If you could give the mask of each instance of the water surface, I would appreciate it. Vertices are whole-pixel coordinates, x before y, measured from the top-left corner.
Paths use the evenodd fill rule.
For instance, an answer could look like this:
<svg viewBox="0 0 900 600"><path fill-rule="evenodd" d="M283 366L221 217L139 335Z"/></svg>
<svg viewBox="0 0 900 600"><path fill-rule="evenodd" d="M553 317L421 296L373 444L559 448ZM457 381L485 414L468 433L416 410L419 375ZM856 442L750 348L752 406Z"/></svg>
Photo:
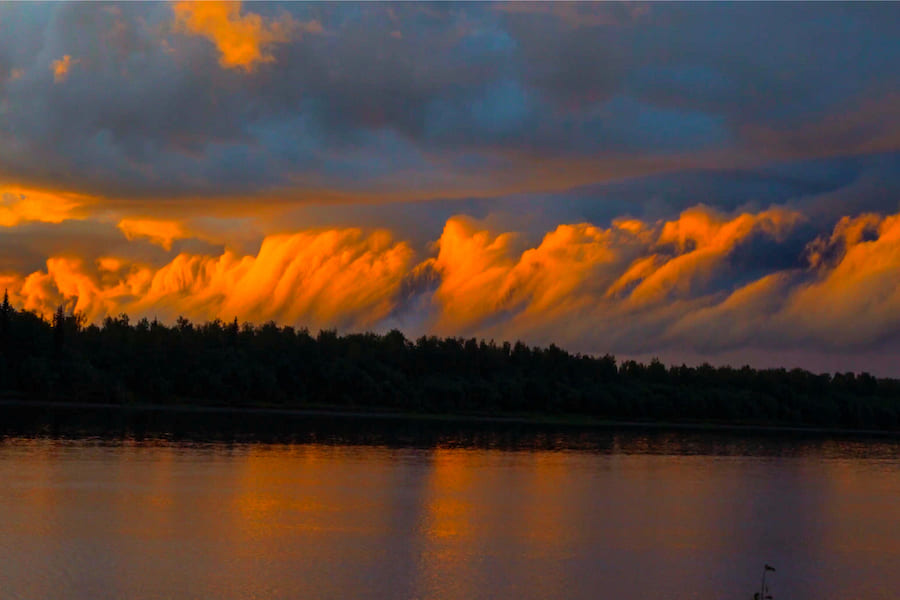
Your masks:
<svg viewBox="0 0 900 600"><path fill-rule="evenodd" d="M0 441L0 594L3 598L100 600L107 599L450 598L454 599L621 598L752 598L764 561L776 566L771 588L776 599L893 599L900 588L900 464L895 441L700 433L586 431L483 431L455 436L452 428L427 437L393 437L374 424L356 424L363 438L343 432L315 441L266 442L174 439L170 436L101 438L5 435Z"/></svg>

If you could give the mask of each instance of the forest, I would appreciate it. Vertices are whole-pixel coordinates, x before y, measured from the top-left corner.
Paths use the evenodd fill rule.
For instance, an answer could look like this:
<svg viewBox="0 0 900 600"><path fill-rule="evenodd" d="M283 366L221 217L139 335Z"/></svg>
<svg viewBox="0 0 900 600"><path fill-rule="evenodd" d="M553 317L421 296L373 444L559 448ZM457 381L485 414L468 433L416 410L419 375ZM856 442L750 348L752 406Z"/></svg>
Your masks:
<svg viewBox="0 0 900 600"><path fill-rule="evenodd" d="M98 326L59 309L50 320L11 306L5 296L0 311L0 395L7 399L118 404L207 405L234 407L324 408L492 416L569 415L591 420L796 426L861 429L900 430L900 380L850 373L816 374L800 369L755 369L750 367L665 365L655 359L648 364L613 357L572 354L554 345L539 348L517 343L425 336L409 341L402 332L338 334L334 329L311 332L270 322L260 325L216 320L199 325L181 317L173 325L142 319L133 323L127 315L108 317Z"/></svg>

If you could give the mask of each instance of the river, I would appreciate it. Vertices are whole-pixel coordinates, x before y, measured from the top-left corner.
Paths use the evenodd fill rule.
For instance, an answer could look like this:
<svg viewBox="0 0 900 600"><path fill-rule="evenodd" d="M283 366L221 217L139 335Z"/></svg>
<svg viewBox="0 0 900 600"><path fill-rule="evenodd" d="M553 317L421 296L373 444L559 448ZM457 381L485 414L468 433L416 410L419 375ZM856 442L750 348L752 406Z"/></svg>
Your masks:
<svg viewBox="0 0 900 600"><path fill-rule="evenodd" d="M114 436L9 433L0 438L0 597L34 600L169 599L552 599L752 599L766 562L777 569L767 575L775 600L895 598L900 587L900 444L897 440L786 434L593 430L555 431L487 428L474 432L463 423L428 434L365 421L336 431L313 426L290 440L127 432Z"/></svg>

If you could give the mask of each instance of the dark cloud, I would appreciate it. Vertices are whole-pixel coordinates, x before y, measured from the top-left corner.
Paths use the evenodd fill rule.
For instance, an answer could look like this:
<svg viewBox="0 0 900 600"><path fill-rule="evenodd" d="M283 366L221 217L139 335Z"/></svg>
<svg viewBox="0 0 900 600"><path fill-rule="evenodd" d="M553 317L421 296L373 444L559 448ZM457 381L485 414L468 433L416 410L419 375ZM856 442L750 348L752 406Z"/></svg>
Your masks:
<svg viewBox="0 0 900 600"><path fill-rule="evenodd" d="M60 224L40 223L28 223L12 228L5 228L0 235L0 273L11 272L28 273L44 268L48 256L81 256L92 260L108 252L130 252L140 251L133 247L126 248L126 240L113 224L99 224L95 222L66 221Z"/></svg>
<svg viewBox="0 0 900 600"><path fill-rule="evenodd" d="M647 157L664 156L674 165L725 167L775 159L897 150L900 139L895 116L900 44L896 35L899 11L892 5L797 4L507 5L473 4L248 4L242 9L275 21L290 13L295 23L316 23L268 49L273 59L250 70L224 68L210 39L175 29L172 8L166 4L13 4L0 7L0 171L2 178L120 197L182 197L271 193L308 201L310 190L341 190L351 194L375 187L382 196L402 195L411 173L422 197L435 197L488 165L504 173L505 187L517 172L526 181L536 161L549 159L615 161L632 174L652 172ZM467 184L473 192L496 193L488 173ZM68 55L72 61L65 79L54 78L52 63ZM609 173L598 167L595 182L610 178ZM565 189L565 178L550 187Z"/></svg>

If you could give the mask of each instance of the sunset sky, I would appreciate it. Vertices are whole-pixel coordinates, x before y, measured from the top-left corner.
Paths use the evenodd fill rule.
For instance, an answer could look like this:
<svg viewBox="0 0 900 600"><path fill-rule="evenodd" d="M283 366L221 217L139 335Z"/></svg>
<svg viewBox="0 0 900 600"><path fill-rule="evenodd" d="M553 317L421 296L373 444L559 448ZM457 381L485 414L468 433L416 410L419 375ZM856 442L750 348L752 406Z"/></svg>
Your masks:
<svg viewBox="0 0 900 600"><path fill-rule="evenodd" d="M802 367L817 371L860 370L900 377L900 3L471 4L174 3L0 4L0 283L16 306L49 315L60 303L98 323L107 315L204 321L215 318L354 331L400 329L412 338L427 333L559 345L571 351L677 362Z"/></svg>

